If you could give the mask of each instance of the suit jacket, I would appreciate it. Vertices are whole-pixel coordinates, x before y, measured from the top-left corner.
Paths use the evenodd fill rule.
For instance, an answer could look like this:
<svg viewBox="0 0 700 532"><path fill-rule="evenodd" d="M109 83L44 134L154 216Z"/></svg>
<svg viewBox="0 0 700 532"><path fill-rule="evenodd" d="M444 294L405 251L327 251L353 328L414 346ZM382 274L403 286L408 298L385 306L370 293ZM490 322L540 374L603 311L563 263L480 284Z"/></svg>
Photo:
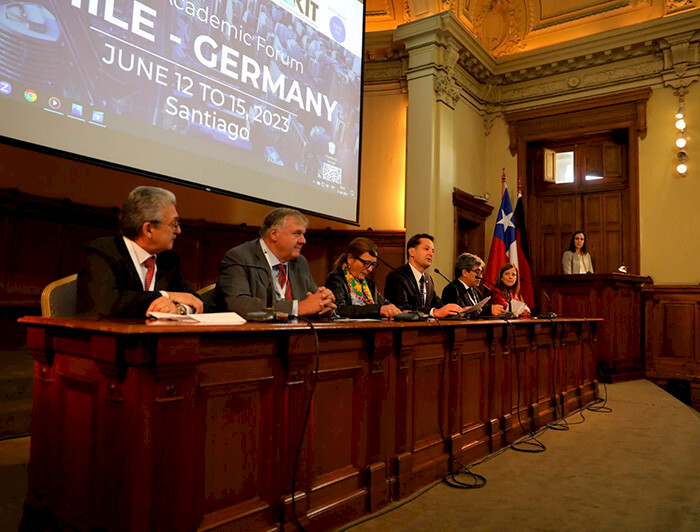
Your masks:
<svg viewBox="0 0 700 532"><path fill-rule="evenodd" d="M437 294L436 294L433 281L428 272L424 273L426 284L426 300L425 305L420 305L420 293L419 288L412 271L410 265L407 263L399 268L389 273L386 279L385 286L385 290L386 298L402 310L416 310L427 313L433 308L439 308L444 305Z"/></svg>
<svg viewBox="0 0 700 532"><path fill-rule="evenodd" d="M116 317L145 317L145 313L151 302L162 296L160 290L194 293L191 286L181 275L179 257L173 250L162 252L156 256L156 278L154 291L144 291L143 286L122 236L114 236L98 239L90 243L86 249L86 262L77 279L77 300L76 309L79 314L98 315Z"/></svg>
<svg viewBox="0 0 700 532"><path fill-rule="evenodd" d="M360 318L380 318L380 307L390 303L378 291L374 282L368 278L366 280L373 297L375 304L361 305L353 305L349 288L342 270L334 270L328 276L325 286L333 292L336 298L337 312L341 317Z"/></svg>
<svg viewBox="0 0 700 532"><path fill-rule="evenodd" d="M473 287L467 289L459 279L456 279L444 287L442 294L442 304L455 303L462 307L471 306L480 301L483 297L478 289Z"/></svg>
<svg viewBox="0 0 700 532"><path fill-rule="evenodd" d="M580 273L579 272L580 263L582 262L586 273L594 273L591 256L587 253L581 255L567 250L564 253L562 259L562 265L564 274Z"/></svg>
<svg viewBox="0 0 700 532"><path fill-rule="evenodd" d="M276 311L291 313L293 308L292 300L277 301L271 269L259 243L259 238L244 243L228 251L222 259L219 276L217 280L215 299L217 308L222 311L232 311L244 316L249 312L264 310L270 306ZM307 292L316 292L317 288L309 270L308 263L302 255L287 263L287 273L291 286L293 299L301 301L307 297Z"/></svg>

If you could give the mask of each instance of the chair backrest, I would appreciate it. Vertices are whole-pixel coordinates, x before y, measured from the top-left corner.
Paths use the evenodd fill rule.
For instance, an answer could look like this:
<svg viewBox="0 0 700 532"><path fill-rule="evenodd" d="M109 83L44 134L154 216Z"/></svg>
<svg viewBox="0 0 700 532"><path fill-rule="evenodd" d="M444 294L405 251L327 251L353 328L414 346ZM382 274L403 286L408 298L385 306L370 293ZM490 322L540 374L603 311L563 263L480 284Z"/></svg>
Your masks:
<svg viewBox="0 0 700 532"><path fill-rule="evenodd" d="M213 283L204 287L197 291L197 294L204 303L204 312L212 312L214 309L214 300L216 283Z"/></svg>
<svg viewBox="0 0 700 532"><path fill-rule="evenodd" d="M73 317L76 313L77 287L77 273L52 282L42 290L41 298L42 317Z"/></svg>

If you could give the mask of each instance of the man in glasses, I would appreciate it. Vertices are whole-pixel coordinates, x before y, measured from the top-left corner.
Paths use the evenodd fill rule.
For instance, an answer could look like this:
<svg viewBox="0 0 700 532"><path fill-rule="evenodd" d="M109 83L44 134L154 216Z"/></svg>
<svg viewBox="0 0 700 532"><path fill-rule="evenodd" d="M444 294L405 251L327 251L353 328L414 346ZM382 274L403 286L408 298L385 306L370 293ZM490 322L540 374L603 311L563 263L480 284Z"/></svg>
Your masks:
<svg viewBox="0 0 700 532"><path fill-rule="evenodd" d="M277 208L267 214L260 229L260 237L230 249L222 259L215 295L218 308L223 311L233 311L244 317L250 312L262 311L270 307L276 311L300 316L317 314L328 315L336 308L334 294L325 287L317 287L312 277L306 260L301 254L301 250L306 241L305 237L308 220L300 211L288 208Z"/></svg>
<svg viewBox="0 0 700 532"><path fill-rule="evenodd" d="M85 267L78 273L77 288L77 313L82 314L92 314L115 317L143 317L155 312L182 314L203 312L203 303L193 292L189 283L181 276L179 256L172 250L174 241L181 232L174 193L158 187L140 186L132 190L126 199L119 216L121 235L97 239L87 246Z"/></svg>
<svg viewBox="0 0 700 532"><path fill-rule="evenodd" d="M485 264L481 258L471 253L463 253L457 259L455 266L455 280L443 288L442 297L443 303L454 303L464 307L469 307L475 305L482 299L482 295L478 288L481 282ZM477 313L481 313L481 309Z"/></svg>

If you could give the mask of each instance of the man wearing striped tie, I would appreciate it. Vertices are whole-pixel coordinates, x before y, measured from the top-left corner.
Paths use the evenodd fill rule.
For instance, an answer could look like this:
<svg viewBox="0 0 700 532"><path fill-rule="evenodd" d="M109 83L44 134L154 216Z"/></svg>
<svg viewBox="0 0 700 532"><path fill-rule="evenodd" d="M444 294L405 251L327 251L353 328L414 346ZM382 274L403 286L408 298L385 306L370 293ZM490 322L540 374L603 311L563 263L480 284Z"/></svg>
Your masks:
<svg viewBox="0 0 700 532"><path fill-rule="evenodd" d="M119 216L121 235L97 239L87 246L85 265L78 275L77 286L77 313L82 314L92 314L116 317L147 317L150 312L185 313L203 312L203 303L193 292L189 283L181 276L179 256L172 250L174 241L181 232L174 193L158 187L140 186L133 189L125 201Z"/></svg>
<svg viewBox="0 0 700 532"><path fill-rule="evenodd" d="M389 273L385 283L385 297L403 311L419 311L437 318L441 318L459 313L463 308L457 304L451 303L444 305L435 290L433 280L426 270L432 265L434 250L433 236L425 233L420 233L411 237L407 244L407 264Z"/></svg>
<svg viewBox="0 0 700 532"><path fill-rule="evenodd" d="M229 250L222 260L216 286L216 303L219 310L236 312L243 316L250 312L260 311L270 308L276 311L294 315L330 314L336 307L334 294L325 287L317 287L310 273L307 260L301 255L301 250L306 241L305 237L308 220L301 212L288 208L276 208L266 216L260 229L260 237Z"/></svg>

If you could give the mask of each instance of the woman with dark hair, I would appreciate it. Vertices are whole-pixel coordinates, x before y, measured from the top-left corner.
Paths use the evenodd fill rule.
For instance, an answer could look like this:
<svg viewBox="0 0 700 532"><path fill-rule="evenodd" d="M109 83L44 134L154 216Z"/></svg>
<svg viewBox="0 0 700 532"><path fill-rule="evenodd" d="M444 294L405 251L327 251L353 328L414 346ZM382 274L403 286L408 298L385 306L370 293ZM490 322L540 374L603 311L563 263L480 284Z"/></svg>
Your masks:
<svg viewBox="0 0 700 532"><path fill-rule="evenodd" d="M506 263L501 268L498 275L498 280L491 292L492 315L496 316L509 310L511 298L523 302L522 298L519 294L519 273L517 267L511 263ZM519 315L522 317L529 317L531 312L527 304L524 309Z"/></svg>
<svg viewBox="0 0 700 532"><path fill-rule="evenodd" d="M573 233L568 250L564 252L562 259L563 270L564 274L577 274L594 273L591 256L587 251L585 234L582 230L578 230Z"/></svg>
<svg viewBox="0 0 700 532"><path fill-rule="evenodd" d="M337 311L340 316L354 318L390 318L402 312L396 306L388 302L378 291L375 284L368 276L376 267L378 263L378 252L376 244L368 238L358 237L351 242L346 250L335 263L333 271L329 274L325 286L333 292L336 298Z"/></svg>

